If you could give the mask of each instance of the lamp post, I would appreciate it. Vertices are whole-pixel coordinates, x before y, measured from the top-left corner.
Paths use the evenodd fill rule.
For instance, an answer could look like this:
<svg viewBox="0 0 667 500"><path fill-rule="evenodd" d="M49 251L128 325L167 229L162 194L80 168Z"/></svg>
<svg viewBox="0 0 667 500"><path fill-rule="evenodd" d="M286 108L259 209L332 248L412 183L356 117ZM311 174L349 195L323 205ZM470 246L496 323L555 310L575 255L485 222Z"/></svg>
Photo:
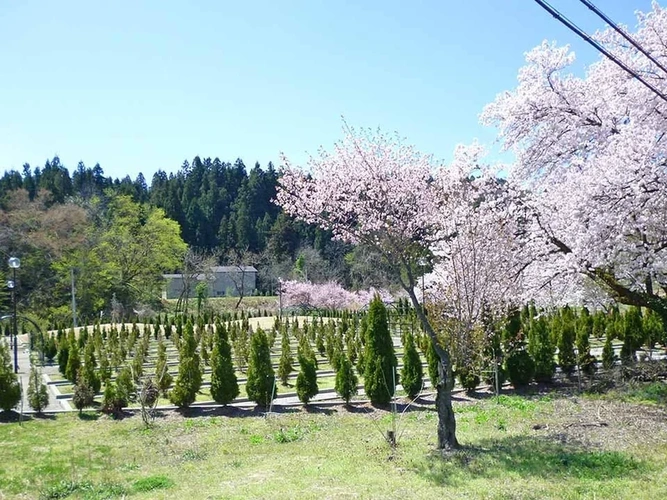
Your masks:
<svg viewBox="0 0 667 500"><path fill-rule="evenodd" d="M20 259L16 257L9 257L8 264L13 273L12 280L8 281L8 286L11 290L12 295L13 313L13 319L14 363L14 372L18 374L18 350L17 346L18 342L17 335L18 335L17 320L16 286L16 271L20 266Z"/></svg>

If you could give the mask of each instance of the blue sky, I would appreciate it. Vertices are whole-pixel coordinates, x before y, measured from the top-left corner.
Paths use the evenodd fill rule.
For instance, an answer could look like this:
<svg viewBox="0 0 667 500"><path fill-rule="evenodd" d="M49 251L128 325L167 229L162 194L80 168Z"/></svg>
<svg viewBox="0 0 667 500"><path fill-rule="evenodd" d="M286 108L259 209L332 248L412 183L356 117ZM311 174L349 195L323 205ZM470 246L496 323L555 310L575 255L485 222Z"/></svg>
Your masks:
<svg viewBox="0 0 667 500"><path fill-rule="evenodd" d="M341 114L352 125L396 131L421 150L448 160L457 143L493 143L495 132L478 124L478 114L498 93L513 88L526 51L546 39L571 44L583 65L598 58L598 54L530 0L336 1L268 1L129 2L0 0L0 170L19 169L25 161L36 167L57 154L71 171L80 160L92 167L98 161L109 176L120 177L143 172L149 182L155 170L176 171L186 158L216 156L230 162L241 156L247 166L277 162L280 150L299 164L321 145L328 147L341 136ZM596 4L616 21L635 26L635 10L650 10L650 0L596 0ZM577 0L550 0L553 5L590 32L604 25Z"/></svg>

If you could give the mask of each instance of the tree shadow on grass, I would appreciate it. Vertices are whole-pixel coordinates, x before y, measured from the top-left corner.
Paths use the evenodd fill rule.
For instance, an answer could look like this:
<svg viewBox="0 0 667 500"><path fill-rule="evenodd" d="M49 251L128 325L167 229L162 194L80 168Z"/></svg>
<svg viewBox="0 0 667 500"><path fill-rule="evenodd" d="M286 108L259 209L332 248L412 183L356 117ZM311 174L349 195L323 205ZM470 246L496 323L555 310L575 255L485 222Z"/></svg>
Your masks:
<svg viewBox="0 0 667 500"><path fill-rule="evenodd" d="M538 477L553 480L575 478L583 480L605 480L619 477L628 478L639 475L646 470L646 464L623 452L588 450L582 445L566 445L544 437L514 436L501 439L481 441L474 446L443 454L435 452L416 465L416 473L431 481L443 485L464 481L466 477L502 478L510 474L517 474L522 477Z"/></svg>
<svg viewBox="0 0 667 500"><path fill-rule="evenodd" d="M337 412L335 409L318 406L315 404L311 403L303 406L303 410L307 413L312 414L318 414L331 415Z"/></svg>
<svg viewBox="0 0 667 500"><path fill-rule="evenodd" d="M97 412L84 412L82 413L78 413L78 416L79 420L86 421L95 421L99 419L101 415Z"/></svg>

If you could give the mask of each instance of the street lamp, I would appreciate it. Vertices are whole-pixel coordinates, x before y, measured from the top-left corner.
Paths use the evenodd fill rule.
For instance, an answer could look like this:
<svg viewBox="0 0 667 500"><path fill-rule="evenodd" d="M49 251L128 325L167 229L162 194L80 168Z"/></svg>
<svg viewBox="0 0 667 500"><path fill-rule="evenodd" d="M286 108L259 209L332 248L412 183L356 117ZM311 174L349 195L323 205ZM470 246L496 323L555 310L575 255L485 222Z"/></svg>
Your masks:
<svg viewBox="0 0 667 500"><path fill-rule="evenodd" d="M18 342L17 335L18 335L17 320L16 288L16 271L20 266L20 259L16 257L9 257L8 264L13 273L12 278L7 284L11 291L13 307L13 318L14 364L14 372L18 374L18 350L17 346Z"/></svg>

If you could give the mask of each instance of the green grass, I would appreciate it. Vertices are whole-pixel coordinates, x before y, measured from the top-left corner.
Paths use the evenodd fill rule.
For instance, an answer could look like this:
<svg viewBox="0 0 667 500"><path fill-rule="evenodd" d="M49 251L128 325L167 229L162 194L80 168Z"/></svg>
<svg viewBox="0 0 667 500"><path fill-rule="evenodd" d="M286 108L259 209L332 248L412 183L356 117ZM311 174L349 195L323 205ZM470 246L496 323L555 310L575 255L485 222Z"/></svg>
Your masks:
<svg viewBox="0 0 667 500"><path fill-rule="evenodd" d="M289 411L266 418L246 410L204 412L194 417L173 412L157 420L155 427L146 430L138 416L118 421L103 416L96 420L80 419L75 413L27 421L21 426L15 423L1 424L0 498L182 498L187 497L208 498L398 498L489 498L494 499L667 498L667 449L657 445L667 439L667 424L651 440L635 439L606 448L559 439L568 411L574 415L581 404L571 399L505 396L456 405L458 434L464 450L444 456L434 453L437 417L430 407L414 407L397 420L398 448L392 452L381 434L392 427L392 415L386 411L347 410L341 407ZM534 431L534 424L550 422L555 432Z"/></svg>

